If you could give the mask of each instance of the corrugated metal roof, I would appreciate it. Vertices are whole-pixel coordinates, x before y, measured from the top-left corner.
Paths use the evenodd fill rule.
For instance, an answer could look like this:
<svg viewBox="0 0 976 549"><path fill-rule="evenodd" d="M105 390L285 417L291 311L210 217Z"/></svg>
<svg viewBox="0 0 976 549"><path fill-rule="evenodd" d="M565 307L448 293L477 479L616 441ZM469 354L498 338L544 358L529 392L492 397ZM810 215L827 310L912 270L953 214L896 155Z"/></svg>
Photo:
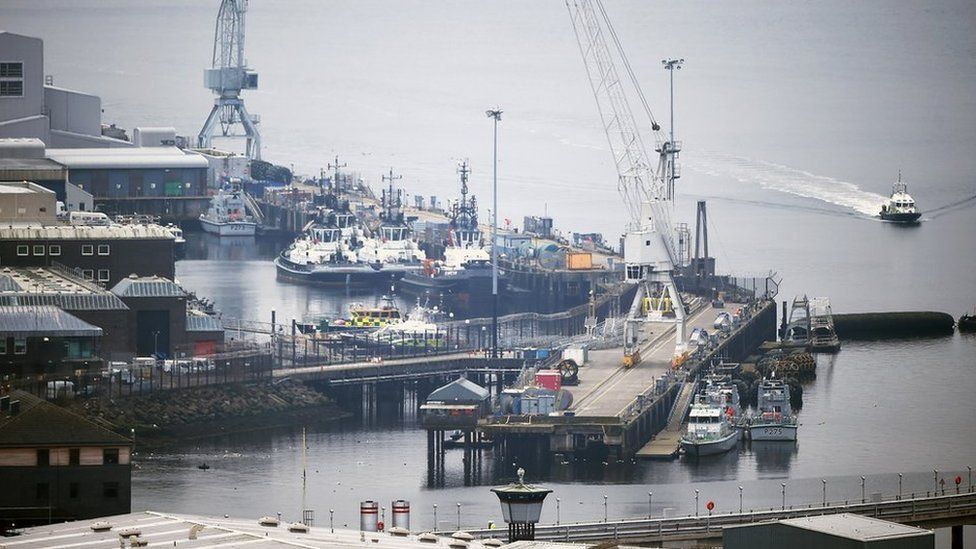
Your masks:
<svg viewBox="0 0 976 549"><path fill-rule="evenodd" d="M23 290L23 289L10 275L4 274L0 274L0 292L19 292Z"/></svg>
<svg viewBox="0 0 976 549"><path fill-rule="evenodd" d="M166 228L159 225L141 225L80 226L64 225L56 225L42 226L38 225L8 226L0 227L0 239L15 240L40 239L85 240L98 239L102 240L117 239L154 239L171 240L175 238Z"/></svg>
<svg viewBox="0 0 976 549"><path fill-rule="evenodd" d="M215 331L223 331L223 327L219 319L213 316L207 315L188 315L186 323L186 331L204 331L208 332Z"/></svg>
<svg viewBox="0 0 976 549"><path fill-rule="evenodd" d="M195 153L186 153L175 147L130 147L126 148L53 149L47 149L46 154L48 158L64 165L71 169L117 169L140 168L207 168L209 164L205 158Z"/></svg>
<svg viewBox="0 0 976 549"><path fill-rule="evenodd" d="M67 293L33 294L35 293L0 294L0 306L54 306L69 311L116 310L127 310L128 308L119 297L110 292L95 294Z"/></svg>
<svg viewBox="0 0 976 549"><path fill-rule="evenodd" d="M111 289L112 293L121 297L183 297L187 295L185 291L178 285L171 281L165 278L156 276L150 277L137 277L129 275L130 277L123 279Z"/></svg>
<svg viewBox="0 0 976 549"><path fill-rule="evenodd" d="M56 336L67 337L102 336L102 329L86 322L72 315L57 307L45 305L43 306L0 306L0 334L5 334L9 336L26 337Z"/></svg>

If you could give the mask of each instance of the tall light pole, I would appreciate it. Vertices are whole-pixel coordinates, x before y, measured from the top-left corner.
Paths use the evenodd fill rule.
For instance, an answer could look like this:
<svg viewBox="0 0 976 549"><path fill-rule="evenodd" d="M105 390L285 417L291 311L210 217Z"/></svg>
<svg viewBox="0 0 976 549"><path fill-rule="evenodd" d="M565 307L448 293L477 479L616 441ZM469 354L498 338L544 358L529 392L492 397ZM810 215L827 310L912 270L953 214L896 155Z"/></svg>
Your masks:
<svg viewBox="0 0 976 549"><path fill-rule="evenodd" d="M676 59L670 59L662 60L663 69L670 71L670 125L669 129L670 137L667 147L669 155L670 163L668 177L668 193L669 197L673 196L675 173L675 163L676 155L679 149L676 145L674 131L674 81L673 77L675 69L680 70L684 62L684 58Z"/></svg>
<svg viewBox="0 0 976 549"><path fill-rule="evenodd" d="M501 119L502 111L497 108L486 111L487 117L493 119L493 197L492 220L492 244L491 248L492 270L492 291L493 301L492 324L492 347L491 354L492 358L497 358L498 318L498 268L497 245L497 213L498 209L497 194L497 131L498 123Z"/></svg>

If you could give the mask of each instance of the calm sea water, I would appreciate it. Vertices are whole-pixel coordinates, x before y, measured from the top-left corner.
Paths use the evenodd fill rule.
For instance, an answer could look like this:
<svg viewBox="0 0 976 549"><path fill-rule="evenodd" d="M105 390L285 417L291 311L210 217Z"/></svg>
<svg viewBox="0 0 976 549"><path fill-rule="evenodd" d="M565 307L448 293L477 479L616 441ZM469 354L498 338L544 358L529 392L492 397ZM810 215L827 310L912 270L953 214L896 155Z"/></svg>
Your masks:
<svg viewBox="0 0 976 549"><path fill-rule="evenodd" d="M774 269L783 277L782 295L829 295L836 312L932 309L958 315L976 305L976 218L971 197L976 194L976 6L964 0L934 4L878 1L806 3L607 2L607 7L658 119L665 120L667 76L659 59L684 56L687 65L676 76L677 132L684 145L677 217L691 223L696 199L709 200L711 248L721 270L747 275ZM261 115L266 158L313 174L335 154L374 183L390 166L402 173L408 193L453 197L456 160L470 158L475 192L488 199L492 129L483 111L497 105L505 111L500 127L500 218L514 220L548 212L563 232L598 230L615 240L624 210L615 191L615 177L563 2L334 2L253 0L248 15L248 60L261 76L261 89L245 96L250 110ZM976 339L958 336L915 341L849 343L806 390L800 439L796 448L750 448L706 463L572 464L537 473L557 488L563 520L600 517L606 492L611 516L646 514L646 491L654 491L653 513L693 511L694 487L726 509L737 507L737 485L743 485L747 505L778 505L786 481L789 503L818 501L821 476L828 479L831 497L859 497L859 475L869 477L868 491L892 490L894 473L907 472L915 489L926 490L933 470L961 470L976 460L976 434L970 404L976 385ZM8 0L0 5L0 21L6 30L43 37L54 83L102 95L105 119L123 126L175 126L181 134L196 134L212 102L200 75L210 59L216 1ZM377 424L310 427L311 496L320 524L331 506L340 522L354 523L358 500L406 497L414 502L416 523L430 524L434 502L448 526L460 501L465 524L480 524L499 515L484 487L463 487L459 455L449 460L444 488L427 488L423 438L411 422L381 421ZM135 507L258 515L277 510L294 513L299 504L300 455L296 430L217 439L144 460L134 478ZM267 320L273 308L284 318L340 312L354 298L276 282L269 261L276 246L259 243L218 244L200 240L177 270L182 284L213 299L228 315ZM871 219L900 169L925 215L921 227L901 228ZM486 461L485 484L510 478L512 465ZM203 458L216 466L205 474L194 467Z"/></svg>

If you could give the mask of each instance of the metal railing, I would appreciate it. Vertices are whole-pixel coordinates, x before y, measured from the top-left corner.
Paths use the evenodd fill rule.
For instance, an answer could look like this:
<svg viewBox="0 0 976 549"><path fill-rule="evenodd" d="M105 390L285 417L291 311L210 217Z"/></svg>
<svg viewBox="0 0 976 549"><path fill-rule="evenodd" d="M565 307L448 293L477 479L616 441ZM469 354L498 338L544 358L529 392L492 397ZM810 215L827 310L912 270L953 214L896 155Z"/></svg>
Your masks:
<svg viewBox="0 0 976 549"><path fill-rule="evenodd" d="M553 540L577 542L591 542L611 539L628 541L659 540L671 537L691 538L696 537L719 537L723 527L765 521L840 513L850 513L897 522L918 523L943 521L976 516L976 494L970 490L962 493L875 501L862 503L830 502L825 506L818 504L805 507L792 507L781 509L759 510L671 518L631 519L602 522L584 522L568 524L536 526L535 535L537 540ZM468 530L474 537L485 538L497 535L497 530Z"/></svg>

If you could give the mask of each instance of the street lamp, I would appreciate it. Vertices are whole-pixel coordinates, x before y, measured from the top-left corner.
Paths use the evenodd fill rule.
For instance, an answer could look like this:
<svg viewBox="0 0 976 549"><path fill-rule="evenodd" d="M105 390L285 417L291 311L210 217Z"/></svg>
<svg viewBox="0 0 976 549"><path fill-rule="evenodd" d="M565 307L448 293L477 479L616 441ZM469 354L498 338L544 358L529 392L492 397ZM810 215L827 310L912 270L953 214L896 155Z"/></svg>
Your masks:
<svg viewBox="0 0 976 549"><path fill-rule="evenodd" d="M608 497L605 493L604 498L604 522L607 523L608 521Z"/></svg>
<svg viewBox="0 0 976 549"><path fill-rule="evenodd" d="M743 511L743 488L742 486L738 486L739 494L739 513L741 514Z"/></svg>
<svg viewBox="0 0 976 549"><path fill-rule="evenodd" d="M650 519L652 515L652 502L653 492L648 492L648 519Z"/></svg>
<svg viewBox="0 0 976 549"><path fill-rule="evenodd" d="M497 133L498 123L501 119L502 111L497 108L486 111L487 117L493 120L493 191L491 258L492 262L492 289L493 303L492 326L492 358L497 358L498 314L498 273L497 250L497 213L498 209L497 194Z"/></svg>
<svg viewBox="0 0 976 549"><path fill-rule="evenodd" d="M556 498L556 525L558 526L560 523L560 498Z"/></svg>
<svg viewBox="0 0 976 549"><path fill-rule="evenodd" d="M822 506L826 508L827 502L826 491L827 481L824 479L822 479L823 491L823 502Z"/></svg>
<svg viewBox="0 0 976 549"><path fill-rule="evenodd" d="M781 483L782 491L782 505L781 509L785 511L786 490L786 483Z"/></svg>
<svg viewBox="0 0 976 549"><path fill-rule="evenodd" d="M865 480L866 480L864 476L860 477L861 482L862 502L864 504L866 500L865 495Z"/></svg>
<svg viewBox="0 0 976 549"><path fill-rule="evenodd" d="M458 502L456 505L457 505L457 530L460 531L461 529L461 503Z"/></svg>
<svg viewBox="0 0 976 549"><path fill-rule="evenodd" d="M902 479L903 477L902 473L898 473L899 482L899 486L898 499L901 500L902 498Z"/></svg>
<svg viewBox="0 0 976 549"><path fill-rule="evenodd" d="M330 533L334 533L334 509L330 509L329 511L330 515Z"/></svg>
<svg viewBox="0 0 976 549"><path fill-rule="evenodd" d="M699 513L699 490L695 488L695 516L698 517Z"/></svg>
<svg viewBox="0 0 976 549"><path fill-rule="evenodd" d="M437 521L437 503L433 504L433 522L434 520L433 530L436 531L437 529L438 522Z"/></svg>

